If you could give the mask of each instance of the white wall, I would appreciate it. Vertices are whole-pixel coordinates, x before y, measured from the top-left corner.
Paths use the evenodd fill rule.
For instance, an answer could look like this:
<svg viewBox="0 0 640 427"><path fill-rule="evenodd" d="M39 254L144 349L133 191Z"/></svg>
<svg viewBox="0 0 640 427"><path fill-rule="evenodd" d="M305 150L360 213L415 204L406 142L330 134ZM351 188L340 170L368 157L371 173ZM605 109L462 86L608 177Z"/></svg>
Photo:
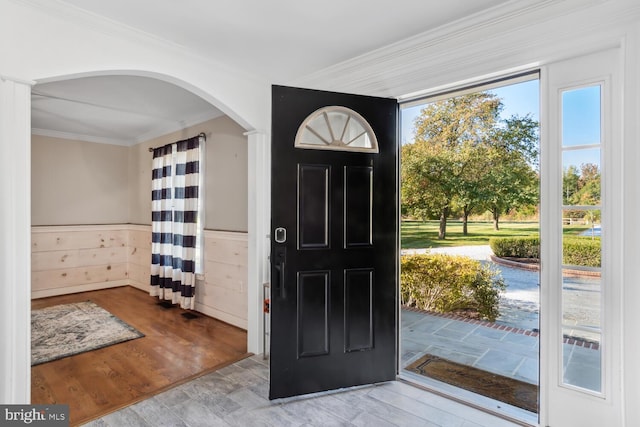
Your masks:
<svg viewBox="0 0 640 427"><path fill-rule="evenodd" d="M233 70L224 64L192 54L182 47L164 42L141 33L99 18L76 9L65 8L56 2L44 2L32 5L27 1L0 0L0 39L1 75L36 81L49 81L70 76L109 72L162 78L195 93L218 108L247 130L269 129L270 87L267 83L251 75L249 70Z"/></svg>

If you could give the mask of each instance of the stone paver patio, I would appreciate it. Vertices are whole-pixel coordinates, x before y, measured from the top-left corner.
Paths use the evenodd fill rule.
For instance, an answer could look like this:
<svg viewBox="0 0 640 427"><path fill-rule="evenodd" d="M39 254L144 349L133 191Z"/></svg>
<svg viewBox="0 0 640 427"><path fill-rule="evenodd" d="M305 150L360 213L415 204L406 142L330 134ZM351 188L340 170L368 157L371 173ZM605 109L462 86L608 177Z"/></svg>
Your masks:
<svg viewBox="0 0 640 427"><path fill-rule="evenodd" d="M539 296L538 273L499 266L508 288L501 302L501 315L496 323L482 322L403 308L401 320L401 359L403 368L426 353L534 384L539 384L539 371L538 304ZM601 353L598 345L589 341L590 336L585 336L586 340L566 338L564 344L565 381L573 385L593 390L600 389L600 368ZM598 286L585 279L570 279L564 286L570 316L575 316L581 324L599 324L599 315L592 309L599 306L599 293L594 291ZM444 253L467 256L487 263L492 252L489 246L462 246L431 249L403 250L403 253ZM578 332L572 335L581 335L585 332Z"/></svg>
<svg viewBox="0 0 640 427"><path fill-rule="evenodd" d="M403 368L427 353L494 373L534 384L539 384L539 343L538 334L531 331L485 322L470 321L465 319L411 310L403 309L401 331L401 357ZM581 341L569 339L564 342L565 369L565 380L575 386L596 390L600 388L600 348Z"/></svg>

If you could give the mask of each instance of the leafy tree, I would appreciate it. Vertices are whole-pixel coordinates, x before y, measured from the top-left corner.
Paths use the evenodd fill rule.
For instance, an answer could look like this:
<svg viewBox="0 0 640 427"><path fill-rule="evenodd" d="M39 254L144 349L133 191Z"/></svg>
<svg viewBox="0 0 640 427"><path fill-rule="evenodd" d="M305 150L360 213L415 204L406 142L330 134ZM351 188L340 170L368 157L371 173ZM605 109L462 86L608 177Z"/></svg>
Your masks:
<svg viewBox="0 0 640 427"><path fill-rule="evenodd" d="M476 146L474 152L470 158L469 158L464 178L459 181L458 191L454 200L455 204L461 212L462 220L462 229L464 237L468 235L468 220L473 211L481 207L486 197L486 189L484 185L486 170L486 147Z"/></svg>
<svg viewBox="0 0 640 427"><path fill-rule="evenodd" d="M427 105L415 121L415 141L402 147L402 193L403 203L408 213L422 218L435 217L440 220L438 239L445 239L447 220L457 199L458 203L468 215L478 199L469 181L477 181L479 153L487 143L497 122L501 106L499 99L494 95L486 93L477 93L448 99Z"/></svg>
<svg viewBox="0 0 640 427"><path fill-rule="evenodd" d="M563 204L568 205L599 205L601 201L601 177L598 165L591 163L580 164L580 168L574 165L569 166L563 170ZM582 210L570 210L565 213L572 218L583 218L586 212Z"/></svg>
<svg viewBox="0 0 640 427"><path fill-rule="evenodd" d="M591 163L581 164L579 184L578 204L585 205L596 205L600 204L601 194L601 180L600 171L598 165Z"/></svg>
<svg viewBox="0 0 640 427"><path fill-rule="evenodd" d="M404 145L402 149L402 190L403 212L422 219L438 218L440 222L438 238L445 239L447 219L456 209L460 211L463 219L463 234L467 235L467 223L469 215L476 209L484 208L492 212L495 228L499 229L499 217L509 209L538 203L538 177L535 169L538 163L538 123L529 116L522 117L514 116L501 122L498 118L502 105L499 99L489 93L478 93L449 99L427 105L415 121L415 139L413 143Z"/></svg>
<svg viewBox="0 0 640 427"><path fill-rule="evenodd" d="M580 174L576 166L571 165L563 170L563 205L571 205L576 204L576 196L578 193L580 186Z"/></svg>
<svg viewBox="0 0 640 427"><path fill-rule="evenodd" d="M538 163L538 123L528 115L524 117L513 116L505 120L502 127L496 128L492 141L485 154L486 172L483 176L483 193L484 205L492 214L495 230L499 230L499 217L509 209L536 204L539 196L539 182L538 175L534 168Z"/></svg>

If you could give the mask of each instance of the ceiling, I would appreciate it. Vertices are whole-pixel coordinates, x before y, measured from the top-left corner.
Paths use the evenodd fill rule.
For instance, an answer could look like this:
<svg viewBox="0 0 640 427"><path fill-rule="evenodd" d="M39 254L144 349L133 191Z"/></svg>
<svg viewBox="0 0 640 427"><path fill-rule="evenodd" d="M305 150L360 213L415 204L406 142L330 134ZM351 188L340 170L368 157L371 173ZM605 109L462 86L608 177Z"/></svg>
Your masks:
<svg viewBox="0 0 640 427"><path fill-rule="evenodd" d="M189 0L181 2L149 0L63 0L61 4L80 9L173 43L244 72L248 70L268 82L283 84L316 71L423 32L447 25L511 0L398 0L392 3L385 0L327 0L312 3L304 0L280 0L276 1L252 0ZM40 84L34 86L32 121L33 133L96 142L130 145L221 115L219 111L198 97L171 84L148 78L128 76L105 76L84 78Z"/></svg>
<svg viewBox="0 0 640 427"><path fill-rule="evenodd" d="M79 78L35 85L32 89L32 132L36 134L85 141L129 146L224 115L221 111L194 94L172 84L155 79L135 76L114 75Z"/></svg>

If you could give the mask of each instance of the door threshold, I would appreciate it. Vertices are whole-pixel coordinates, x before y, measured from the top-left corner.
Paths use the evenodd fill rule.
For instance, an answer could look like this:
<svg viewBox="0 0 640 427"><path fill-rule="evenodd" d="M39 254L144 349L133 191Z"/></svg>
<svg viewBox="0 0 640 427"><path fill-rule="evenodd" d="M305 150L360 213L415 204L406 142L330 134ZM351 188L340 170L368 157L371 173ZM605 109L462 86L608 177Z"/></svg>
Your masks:
<svg viewBox="0 0 640 427"><path fill-rule="evenodd" d="M491 398L459 388L454 386L413 373L401 370L396 379L407 384L435 394L503 419L524 427L539 427L538 414L525 410Z"/></svg>

